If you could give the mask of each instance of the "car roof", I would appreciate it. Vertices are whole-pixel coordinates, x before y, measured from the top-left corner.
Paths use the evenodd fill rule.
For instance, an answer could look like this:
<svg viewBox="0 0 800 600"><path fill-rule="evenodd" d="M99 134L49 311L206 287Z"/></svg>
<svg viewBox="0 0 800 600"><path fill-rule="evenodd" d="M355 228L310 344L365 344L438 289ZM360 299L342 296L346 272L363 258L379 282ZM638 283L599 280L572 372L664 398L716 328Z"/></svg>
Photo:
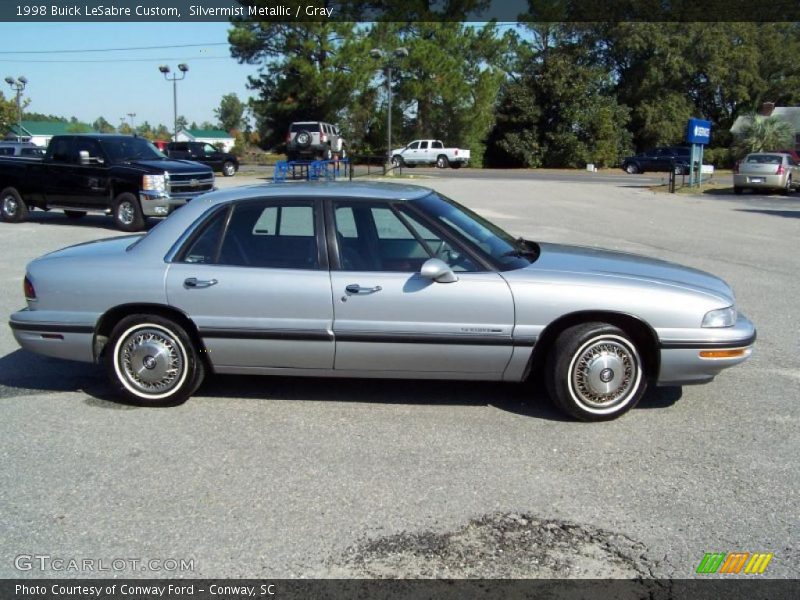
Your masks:
<svg viewBox="0 0 800 600"><path fill-rule="evenodd" d="M206 194L200 200L213 204L254 198L287 197L299 197L340 198L372 200L376 199L398 201L411 200L423 197L431 193L431 189L414 185L367 181L357 182L301 182L271 183L237 187Z"/></svg>

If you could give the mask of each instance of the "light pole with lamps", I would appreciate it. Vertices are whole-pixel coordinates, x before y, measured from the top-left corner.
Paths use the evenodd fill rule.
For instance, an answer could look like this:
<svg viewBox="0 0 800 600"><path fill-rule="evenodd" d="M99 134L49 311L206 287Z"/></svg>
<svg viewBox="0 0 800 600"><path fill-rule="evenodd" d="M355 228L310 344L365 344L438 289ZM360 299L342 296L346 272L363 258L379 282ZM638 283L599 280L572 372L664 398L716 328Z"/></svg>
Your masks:
<svg viewBox="0 0 800 600"><path fill-rule="evenodd" d="M177 81L184 79L189 69L188 65L184 63L178 64L178 69L181 73L180 77L176 74L172 75L171 77L168 75L171 71L170 67L166 65L159 66L159 70L164 76L167 81L173 81L173 98L174 120L174 134L173 132L174 141L177 141Z"/></svg>
<svg viewBox="0 0 800 600"><path fill-rule="evenodd" d="M391 163L392 153L392 144L391 140L392 126L392 101L393 97L392 86L392 69L396 66L395 59L401 59L410 55L406 47L398 47L390 54L380 49L371 49L370 56L374 59L379 60L383 59L387 61L383 65L386 71L387 103L387 164Z"/></svg>
<svg viewBox="0 0 800 600"><path fill-rule="evenodd" d="M18 125L20 129L20 135L21 133L22 111L21 98L22 92L25 88L28 82L25 76L20 76L15 80L13 77L9 76L5 78L5 82L16 92L16 100L18 112Z"/></svg>

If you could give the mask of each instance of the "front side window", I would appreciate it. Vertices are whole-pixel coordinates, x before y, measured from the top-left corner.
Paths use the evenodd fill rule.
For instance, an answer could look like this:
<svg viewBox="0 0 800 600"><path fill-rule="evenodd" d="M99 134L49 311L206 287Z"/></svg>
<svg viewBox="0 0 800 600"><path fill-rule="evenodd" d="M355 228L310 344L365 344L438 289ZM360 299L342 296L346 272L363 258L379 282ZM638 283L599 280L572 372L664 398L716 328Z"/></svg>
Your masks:
<svg viewBox="0 0 800 600"><path fill-rule="evenodd" d="M474 263L447 241L427 228L409 211L386 206L338 203L335 209L336 228L341 268L345 270L367 271L402 272L414 273L419 271L425 261L435 257L445 261L456 271L473 271L478 270Z"/></svg>
<svg viewBox="0 0 800 600"><path fill-rule="evenodd" d="M205 144L203 147L203 151L207 154L213 154L217 152L217 150L213 145L209 144Z"/></svg>
<svg viewBox="0 0 800 600"><path fill-rule="evenodd" d="M408 147L409 149L414 150L419 149L419 142L412 142Z"/></svg>

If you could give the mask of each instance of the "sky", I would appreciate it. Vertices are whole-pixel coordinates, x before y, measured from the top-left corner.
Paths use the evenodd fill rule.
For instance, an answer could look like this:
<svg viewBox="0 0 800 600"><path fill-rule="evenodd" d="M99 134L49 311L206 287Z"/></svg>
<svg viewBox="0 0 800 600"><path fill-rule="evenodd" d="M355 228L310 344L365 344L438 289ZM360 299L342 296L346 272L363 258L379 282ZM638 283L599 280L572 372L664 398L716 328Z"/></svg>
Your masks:
<svg viewBox="0 0 800 600"><path fill-rule="evenodd" d="M158 70L159 64L168 64L176 73L179 62L187 63L190 69L184 80L177 83L178 114L198 123L203 121L216 122L214 111L223 95L233 92L245 101L251 94L246 85L248 75L257 75L257 66L241 65L231 58L227 39L228 23L0 23L0 88L6 98L14 98L14 92L2 78L24 76L29 80L22 96L31 101L25 110L76 118L90 124L101 115L116 127L123 117L130 123L129 113L136 113L135 121L137 125L146 120L152 125L165 124L171 131L173 120L173 86ZM165 46L202 43L197 47L146 50L108 51L114 48ZM69 53L65 50L107 50L102 52ZM60 61L106 61L102 62L64 62Z"/></svg>

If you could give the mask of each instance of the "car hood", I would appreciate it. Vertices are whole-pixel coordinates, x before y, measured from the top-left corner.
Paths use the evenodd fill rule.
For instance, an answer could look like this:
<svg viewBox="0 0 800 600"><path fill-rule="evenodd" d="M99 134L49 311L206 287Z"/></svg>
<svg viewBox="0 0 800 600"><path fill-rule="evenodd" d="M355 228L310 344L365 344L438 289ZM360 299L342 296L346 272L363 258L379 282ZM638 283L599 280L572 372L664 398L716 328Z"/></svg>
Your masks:
<svg viewBox="0 0 800 600"><path fill-rule="evenodd" d="M149 172L160 173L167 171L171 173L203 173L207 172L210 176L212 172L209 167L193 161L174 159L155 159L151 160L137 160L127 163L132 166L139 167Z"/></svg>
<svg viewBox="0 0 800 600"><path fill-rule="evenodd" d="M635 280L693 290L712 295L733 304L734 296L732 290L728 284L718 277L700 270L657 259L649 258L634 254L576 246L545 243L539 244L541 251L539 258L523 271L530 273L546 271Z"/></svg>

